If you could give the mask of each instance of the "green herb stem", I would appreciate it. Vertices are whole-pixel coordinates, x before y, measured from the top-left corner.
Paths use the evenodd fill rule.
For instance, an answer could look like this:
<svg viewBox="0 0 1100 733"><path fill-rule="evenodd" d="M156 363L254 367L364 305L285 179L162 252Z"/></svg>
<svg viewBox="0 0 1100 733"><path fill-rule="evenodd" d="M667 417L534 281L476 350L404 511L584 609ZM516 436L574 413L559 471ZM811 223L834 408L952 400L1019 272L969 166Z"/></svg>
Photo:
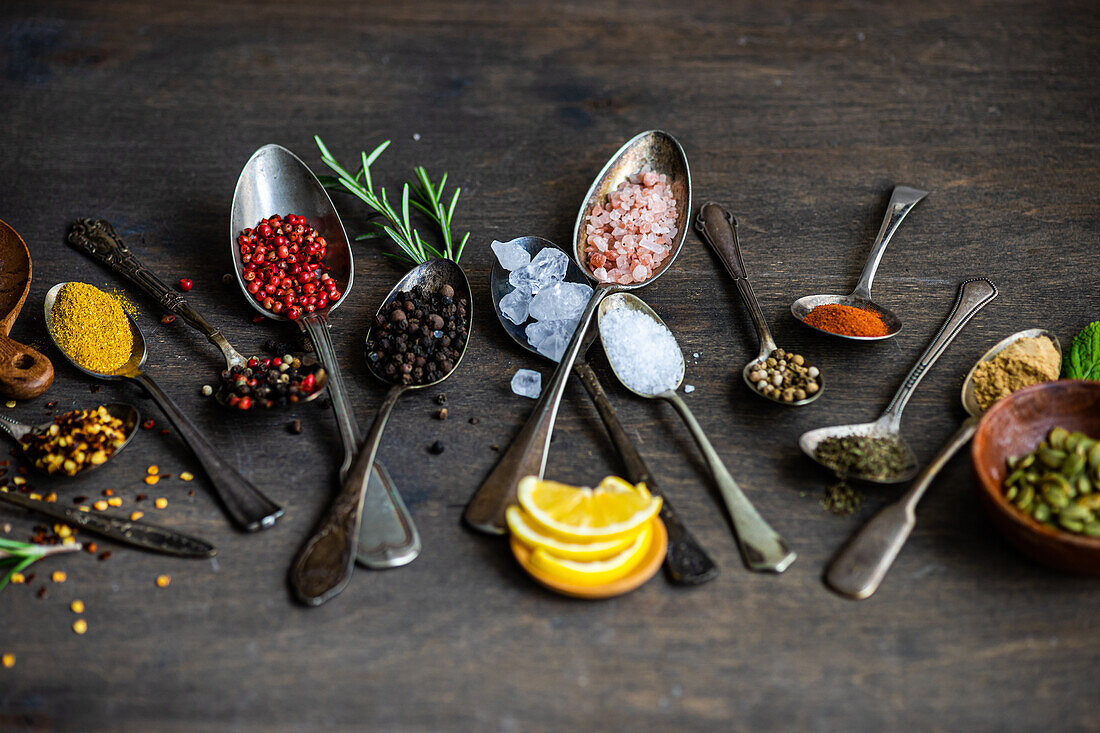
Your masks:
<svg viewBox="0 0 1100 733"><path fill-rule="evenodd" d="M0 537L0 572L7 567L8 570L0 582L0 591L6 586L14 574L19 573L38 560L51 555L78 551L83 548L81 544L57 545L50 546L16 541Z"/></svg>

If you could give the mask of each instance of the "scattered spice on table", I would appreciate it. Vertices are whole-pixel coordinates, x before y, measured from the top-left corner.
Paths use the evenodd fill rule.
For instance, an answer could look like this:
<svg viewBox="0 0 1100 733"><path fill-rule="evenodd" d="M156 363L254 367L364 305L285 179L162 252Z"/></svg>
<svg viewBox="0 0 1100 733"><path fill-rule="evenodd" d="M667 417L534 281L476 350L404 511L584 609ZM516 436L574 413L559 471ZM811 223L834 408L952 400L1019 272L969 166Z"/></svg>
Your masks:
<svg viewBox="0 0 1100 733"><path fill-rule="evenodd" d="M261 220L255 227L244 230L236 237L242 264L241 276L249 293L264 310L294 320L305 314L312 313L338 301L342 294L323 261L327 250L327 240L308 223L304 216L288 214L284 217L276 215Z"/></svg>
<svg viewBox="0 0 1100 733"><path fill-rule="evenodd" d="M1048 337L1026 337L1015 340L990 360L979 363L974 372L974 396L983 412L1000 399L1027 386L1057 379L1061 369L1061 355Z"/></svg>
<svg viewBox="0 0 1100 733"><path fill-rule="evenodd" d="M620 307L606 313L599 321L600 334L606 355L616 374L628 388L645 395L656 395L676 388L684 374L684 363L682 355L674 336L668 328L645 313L626 307Z"/></svg>
<svg viewBox="0 0 1100 733"><path fill-rule="evenodd" d="M788 402L803 400L817 393L820 388L820 373L817 367L808 364L802 355L789 352L777 347L766 360L757 364L757 368L749 372L749 380L762 394Z"/></svg>
<svg viewBox="0 0 1100 733"><path fill-rule="evenodd" d="M879 337L889 335L889 330L881 316L873 310L839 304L824 304L813 308L804 318L804 323L819 329L840 335L860 337Z"/></svg>
<svg viewBox="0 0 1100 733"><path fill-rule="evenodd" d="M171 576L163 574L156 577L155 583L158 588L163 588L168 587L171 581Z"/></svg>
<svg viewBox="0 0 1100 733"><path fill-rule="evenodd" d="M460 360L468 335L468 304L465 297L457 297L453 287L444 284L438 291L429 291L418 285L410 290L398 293L375 318L367 342L368 357L378 375L391 382L403 384L424 384L436 381L447 375Z"/></svg>
<svg viewBox="0 0 1100 733"><path fill-rule="evenodd" d="M448 416L448 411L445 407L439 409L436 414L436 418L439 420L446 420Z"/></svg>
<svg viewBox="0 0 1100 733"><path fill-rule="evenodd" d="M1071 432L1061 427L1054 427L1032 453L1008 459L1008 475L1004 482L1005 496L1017 509L1043 524L1069 532L1100 538L1100 440L1095 440L1080 432Z"/></svg>
<svg viewBox="0 0 1100 733"><path fill-rule="evenodd" d="M670 255L678 230L676 209L677 203L666 175L644 170L630 176L608 195L605 202L597 202L585 216L585 253L587 267L599 281L627 284L647 281Z"/></svg>
<svg viewBox="0 0 1100 733"><path fill-rule="evenodd" d="M16 663L16 655L11 653L4 653L0 659L0 664L5 668L12 668Z"/></svg>
<svg viewBox="0 0 1100 733"><path fill-rule="evenodd" d="M288 431L292 434L300 434L303 432L303 428L302 423L300 419L294 419L289 423L287 427Z"/></svg>
<svg viewBox="0 0 1100 733"><path fill-rule="evenodd" d="M50 474L60 473L72 477L87 467L104 464L125 442L127 437L123 421L111 415L104 405L90 410L78 410L65 413L54 418L54 423L44 430L28 432L20 441L26 455L36 467Z"/></svg>
<svg viewBox="0 0 1100 733"><path fill-rule="evenodd" d="M843 480L827 487L820 501L822 508L837 516L846 516L858 511L864 500L864 494Z"/></svg>
<svg viewBox="0 0 1100 733"><path fill-rule="evenodd" d="M88 628L88 625L85 619L76 619L72 625L72 629L77 635L81 635L85 634Z"/></svg>
<svg viewBox="0 0 1100 733"><path fill-rule="evenodd" d="M128 318L117 300L92 285L76 282L70 282L61 287L56 296L50 319L50 328L59 346L65 354L80 366L94 373L111 373L117 371L129 360L134 342Z"/></svg>
<svg viewBox="0 0 1100 733"><path fill-rule="evenodd" d="M909 467L909 457L904 447L897 438L892 436L848 435L826 438L819 443L814 454L817 459L843 477L886 479L899 475Z"/></svg>
<svg viewBox="0 0 1100 733"><path fill-rule="evenodd" d="M431 444L428 448L428 452L434 455L438 455L442 454L445 450L445 446L442 442L437 440Z"/></svg>

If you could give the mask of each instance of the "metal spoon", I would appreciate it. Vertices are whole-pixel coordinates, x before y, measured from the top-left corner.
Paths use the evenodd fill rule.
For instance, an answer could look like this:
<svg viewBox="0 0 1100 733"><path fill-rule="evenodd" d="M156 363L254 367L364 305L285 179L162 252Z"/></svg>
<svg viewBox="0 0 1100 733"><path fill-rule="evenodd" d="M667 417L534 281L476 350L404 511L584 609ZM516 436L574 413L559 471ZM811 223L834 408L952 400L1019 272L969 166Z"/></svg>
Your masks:
<svg viewBox="0 0 1100 733"><path fill-rule="evenodd" d="M110 454L104 463L85 466L72 476L64 474L49 474L54 478L74 478L105 465L128 445L132 440L136 432L136 426L140 419L138 409L125 403L110 403L103 406L111 416L122 421L126 436L123 444ZM25 451L22 440L28 433L45 431L52 425L53 421L46 422L36 426L25 424L5 416L0 416L0 430L8 435L18 444L21 451Z"/></svg>
<svg viewBox="0 0 1100 733"><path fill-rule="evenodd" d="M574 226L573 258L593 286L593 293L554 374L530 416L494 469L471 499L464 512L464 520L472 528L491 534L503 534L506 529L504 516L506 508L515 501L519 480L528 475L543 475L556 415L572 367L584 343L589 326L601 301L612 293L636 290L652 283L671 267L683 245L691 208L691 179L687 158L678 141L667 132L652 130L637 135L625 144L609 159L588 190ZM675 199L678 229L674 246L665 261L644 282L623 285L598 281L585 265L585 216L597 202L602 201L629 176L644 168L668 175Z"/></svg>
<svg viewBox="0 0 1100 733"><path fill-rule="evenodd" d="M863 526L834 557L825 574L826 583L838 593L858 600L870 597L882 582L915 525L915 508L938 474L948 463L958 450L969 442L975 433L984 410L980 408L974 394L974 376L979 364L990 361L1012 343L1021 338L1047 337L1061 356L1062 351L1057 337L1051 332L1044 329L1030 329L1018 332L1004 339L984 354L971 369L964 380L961 392L961 402L969 416L917 478L907 492L898 499L882 509Z"/></svg>
<svg viewBox="0 0 1100 733"><path fill-rule="evenodd" d="M220 458L205 436L142 368L147 356L146 341L136 323L127 315L132 337L132 349L130 359L115 371L108 373L99 373L88 370L72 360L59 344L52 325L52 312L58 291L67 283L58 283L47 292L44 302L45 321L51 338L59 350L79 370L98 379L131 381L141 386L161 409L199 461L207 474L210 484L230 519L244 530L255 531L272 527L284 510L265 496L232 466Z"/></svg>
<svg viewBox="0 0 1100 733"><path fill-rule="evenodd" d="M720 259L737 286L738 291L752 318L760 343L760 354L745 366L742 372L744 382L754 394L777 403L789 406L801 406L809 404L821 396L824 386L823 376L819 373L817 381L817 391L800 400L786 401L760 391L750 378L750 374L759 368L777 348L770 330L748 278L736 233L736 221L731 214L716 203L703 204L693 225L701 237L712 249Z"/></svg>
<svg viewBox="0 0 1100 733"><path fill-rule="evenodd" d="M300 600L311 605L319 605L340 593L349 582L354 564L354 540L358 535L362 515L364 489L371 466L374 462L383 432L391 411L405 391L435 386L453 374L465 353L469 340L469 330L461 353L448 372L434 381L418 384L395 383L381 371L375 363L367 359L368 368L375 377L392 385L378 409L365 443L339 493L334 499L326 516L300 551L291 569L290 580ZM453 288L456 298L465 296L468 322L472 324L472 296L468 280L460 267L450 259L432 259L414 268L396 284L377 311L376 316L399 295L418 285L428 292L437 292L446 285Z"/></svg>
<svg viewBox="0 0 1100 733"><path fill-rule="evenodd" d="M925 374L934 364L970 319L997 295L996 287L986 278L972 278L961 283L953 309L935 337L910 371L882 415L875 422L818 428L804 433L799 440L799 445L804 453L819 463L815 453L819 444L827 438L855 435L863 435L896 440L908 456L906 467L894 476L878 477L848 474L847 478L882 484L902 483L912 478L918 471L917 460L899 431L902 411Z"/></svg>
<svg viewBox="0 0 1100 733"><path fill-rule="evenodd" d="M904 218L915 205L926 196L928 192L905 186L898 186L894 189L882 224L855 289L850 295L827 294L805 296L795 301L791 306L791 312L797 320L814 329L833 336L859 341L874 341L893 337L901 330L902 324L899 318L890 310L873 302L871 298L871 288L873 280L885 250ZM846 305L873 311L881 317L889 332L884 336L848 336L817 328L805 322L805 318L815 307L828 304Z"/></svg>
<svg viewBox="0 0 1100 733"><path fill-rule="evenodd" d="M729 513L743 561L751 571L782 573L795 561L796 555L758 513L732 477L688 407L677 391L683 379L684 363L680 353L679 379L673 388L658 394L648 394L635 390L624 380L620 371L622 364L617 365L609 356L610 365L622 384L639 396L651 399L664 399L672 405L684 421L703 454ZM621 308L628 308L643 313L662 326L667 327L652 309L634 294L623 293L607 298L599 307L599 319L601 324L608 313Z"/></svg>
<svg viewBox="0 0 1100 733"><path fill-rule="evenodd" d="M226 370L236 366L243 368L247 365L247 358L241 355L228 341L220 329L215 328L177 292L168 287L161 279L131 252L107 220L86 218L78 220L71 228L67 240L71 246L103 264L109 269L124 277L156 300L161 307L178 316L201 333L220 350L226 361ZM310 401L322 394L327 377L322 369L316 380L316 388L310 393L300 397L295 405ZM224 406L228 406L219 391L214 393L215 399ZM316 364L316 360L303 356L302 361L307 364Z"/></svg>
<svg viewBox="0 0 1100 733"><path fill-rule="evenodd" d="M652 494L664 497L660 514L670 537L665 559L665 568L671 580L677 584L696 585L707 582L717 576L718 568L680 519L668 499L660 489L634 444L620 422L595 372L584 357L597 335L595 330L590 330L573 366L573 370L587 390L624 465L627 477L633 483L644 483ZM500 307L500 300L513 288L508 282L508 272L495 260L491 275L491 293L498 317L506 331L520 346L540 356L544 356L530 345L524 326L515 324L504 315ZM533 256L546 247L556 247L553 243L538 237L528 236L515 239L509 243L520 245ZM570 262L566 277L568 282L582 282L583 275L576 263Z"/></svg>
<svg viewBox="0 0 1100 733"><path fill-rule="evenodd" d="M304 215L309 224L324 235L328 243L325 262L342 295L323 309L304 315L295 322L310 338L317 354L328 375L330 396L344 452L340 473L341 482L345 482L353 460L363 443L363 437L345 388L329 329L328 315L347 299L353 282L354 268L351 248L341 221L327 193L309 168L292 152L279 145L269 144L258 149L245 164L236 185L232 205L229 238L235 276L247 301L256 311L273 320L289 321L286 317L264 310L248 293L241 274L242 264L236 238L241 231L276 213ZM375 462L368 478L368 501L360 528L358 560L370 568L385 568L408 564L420 553L420 538L407 508L381 462Z"/></svg>

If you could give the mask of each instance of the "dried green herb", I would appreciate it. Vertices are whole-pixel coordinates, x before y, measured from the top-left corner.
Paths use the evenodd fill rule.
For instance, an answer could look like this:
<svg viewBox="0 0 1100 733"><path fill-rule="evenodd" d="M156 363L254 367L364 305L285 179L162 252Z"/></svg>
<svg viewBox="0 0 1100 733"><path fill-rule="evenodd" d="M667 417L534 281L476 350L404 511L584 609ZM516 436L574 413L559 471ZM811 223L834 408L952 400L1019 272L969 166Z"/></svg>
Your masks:
<svg viewBox="0 0 1100 733"><path fill-rule="evenodd" d="M902 473L909 465L909 456L898 438L862 435L848 435L828 438L821 441L815 450L815 458L833 470L842 478L847 477L886 479Z"/></svg>
<svg viewBox="0 0 1100 733"><path fill-rule="evenodd" d="M849 515L857 511L862 505L865 495L843 480L826 488L820 503L822 508L836 515L842 516Z"/></svg>

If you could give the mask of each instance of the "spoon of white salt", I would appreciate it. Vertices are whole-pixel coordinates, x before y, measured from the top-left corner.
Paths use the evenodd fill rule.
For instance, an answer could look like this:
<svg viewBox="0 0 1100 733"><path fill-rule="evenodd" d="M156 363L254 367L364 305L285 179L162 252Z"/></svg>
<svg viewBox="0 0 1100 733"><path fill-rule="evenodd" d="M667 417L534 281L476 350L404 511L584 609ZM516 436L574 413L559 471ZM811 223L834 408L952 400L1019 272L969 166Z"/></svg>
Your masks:
<svg viewBox="0 0 1100 733"><path fill-rule="evenodd" d="M687 405L677 392L685 374L685 362L675 337L653 310L638 297L628 293L609 295L599 306L598 315L599 332L608 359L615 374L627 389L645 398L666 400L673 406L684 421L703 454L729 513L743 560L750 570L782 573L796 560L796 555L758 513L732 477Z"/></svg>

